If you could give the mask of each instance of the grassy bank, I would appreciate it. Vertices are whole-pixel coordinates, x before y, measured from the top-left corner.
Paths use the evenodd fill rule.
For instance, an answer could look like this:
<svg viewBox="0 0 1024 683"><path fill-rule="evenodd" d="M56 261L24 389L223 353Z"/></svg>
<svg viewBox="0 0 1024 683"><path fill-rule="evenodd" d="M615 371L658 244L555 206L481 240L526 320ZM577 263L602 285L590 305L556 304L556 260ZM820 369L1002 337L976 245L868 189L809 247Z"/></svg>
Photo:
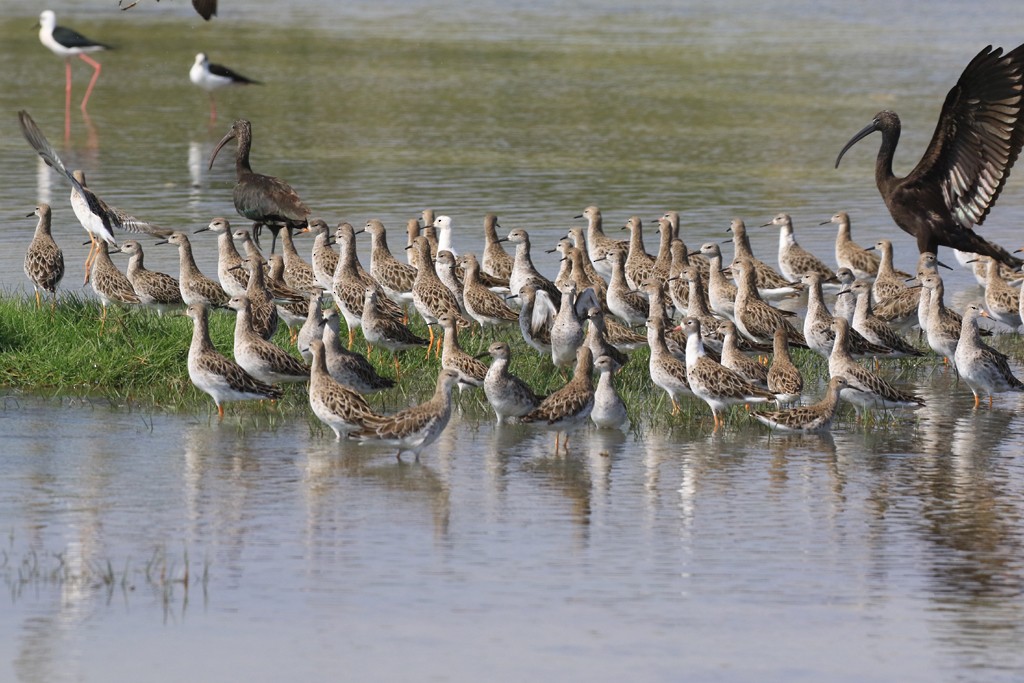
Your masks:
<svg viewBox="0 0 1024 683"><path fill-rule="evenodd" d="M55 309L35 307L34 299L20 295L0 294L0 384L7 389L45 395L100 398L119 404L176 412L214 412L212 400L193 387L187 374L187 356L192 330L191 320L183 316L159 316L146 310L110 307L105 325L100 327L101 306L95 300L65 293ZM681 414L673 416L665 392L653 385L647 371L648 350L640 349L616 378L616 383L636 427L678 428L710 424L710 413L703 401L683 400ZM397 387L370 399L382 411L392 411L422 400L432 392L440 361L435 358L425 359L420 351L401 355L402 373ZM513 346L512 370L543 395L563 385L564 375L520 340L517 328L508 328L499 334ZM272 405L255 402L228 404L229 414L306 415L314 426L302 384L288 387L285 398ZM805 394L815 398L820 392L818 385L827 374L826 363L812 352L795 350L792 356L805 377ZM216 347L230 357L235 314L216 310L210 317L210 335ZM494 417L481 390L467 391L456 399L464 416L485 420ZM922 368L935 366L936 358L885 362L898 383L912 383ZM490 335L464 333L459 337L467 353L482 353L493 339ZM996 343L1019 358L1022 346L1016 334L997 337ZM394 376L390 355L375 351L371 359L383 375ZM290 349L287 329L282 325L273 341ZM733 411L730 420L746 421L742 411ZM365 350L365 344L357 334L356 349ZM413 328L425 336L423 325Z"/></svg>

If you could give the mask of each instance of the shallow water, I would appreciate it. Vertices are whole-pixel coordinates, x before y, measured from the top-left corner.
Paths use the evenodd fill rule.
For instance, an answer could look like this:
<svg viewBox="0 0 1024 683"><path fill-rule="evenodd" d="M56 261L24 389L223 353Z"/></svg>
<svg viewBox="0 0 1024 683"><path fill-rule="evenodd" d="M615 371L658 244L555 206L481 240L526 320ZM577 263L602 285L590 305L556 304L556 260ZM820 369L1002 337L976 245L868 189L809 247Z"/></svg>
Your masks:
<svg viewBox="0 0 1024 683"><path fill-rule="evenodd" d="M182 416L66 399L8 397L0 414L0 571L9 598L0 613L0 681L316 679L548 680L1011 681L1022 677L1024 495L1022 398L1001 396L992 410L968 411L969 393L936 367L904 380L926 396L928 409L872 428L844 421L830 438L773 439L753 425L615 434L579 430L568 458L550 457L551 435L459 416L420 462L398 463L390 451L337 444L309 422L233 416L218 426L206 413ZM454 216L462 249L473 249L484 212L496 210L505 228L527 227L536 245L553 244L586 204L601 204L607 227L680 209L689 245L722 238L732 216L747 219L756 251L771 261L777 234L753 229L781 210L793 214L800 243L830 260L834 230L816 223L847 209L862 245L895 233L870 177L877 138L864 140L833 170L837 150L882 107L899 110L905 128L896 167L905 172L924 149L946 90L982 45L1015 43L1016 3L982 3L967 24L957 3L871 3L831 8L815 3L656 3L641 9L607 0L578 3L294 3L283 18L276 3L221 0L222 16L204 25L183 0L146 1L122 14L113 1L51 5L60 21L120 48L107 55L86 121L76 108L89 70L77 63L71 137L63 141L62 68L29 31L37 10L0 0L0 200L8 218L0 235L0 288L25 291L21 262L35 220L22 218L39 201L49 201L68 265L65 289L78 288L85 253L62 179L40 165L18 130L15 111L27 108L70 165L83 168L98 194L145 219L190 231L232 211L230 154L206 171L208 155L235 116L254 121L253 168L285 177L329 223L379 217L396 232L425 206ZM187 69L199 50L266 85L219 94L220 119L210 126L206 98L187 82ZM1024 212L1024 184L1014 175L984 228L985 235L1016 248ZM981 293L960 269L947 277L947 291L959 306ZM150 246L147 266L174 271L175 254ZM913 244L897 234L897 266L914 268ZM197 247L201 267L212 272L215 255ZM535 254L543 270L554 273L553 258Z"/></svg>

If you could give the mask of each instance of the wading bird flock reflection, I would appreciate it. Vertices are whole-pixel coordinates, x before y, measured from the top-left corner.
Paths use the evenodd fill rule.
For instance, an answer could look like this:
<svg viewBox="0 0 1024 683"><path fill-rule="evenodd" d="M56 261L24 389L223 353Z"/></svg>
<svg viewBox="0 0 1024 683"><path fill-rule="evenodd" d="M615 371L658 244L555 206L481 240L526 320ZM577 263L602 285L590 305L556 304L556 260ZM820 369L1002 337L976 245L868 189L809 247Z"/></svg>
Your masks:
<svg viewBox="0 0 1024 683"><path fill-rule="evenodd" d="M130 278L120 274L107 253L117 243L113 228L165 233L106 205L85 187L84 177L68 171L26 111L19 113L23 132L37 152L72 183L72 202L95 248L90 265L92 287L106 304L184 306L195 325L187 366L192 383L212 397L222 418L225 401L280 398L284 382L307 383L311 411L341 438L375 440L417 454L442 432L452 412L452 389L482 390L498 418L554 429L556 451L569 445L568 431L589 419L602 428L620 428L629 422L616 388L616 373L640 344L649 346L649 364L638 391L664 390L676 414L687 396L708 404L717 431L731 405L773 404L753 416L776 431L828 430L841 400L854 404L856 411L913 409L925 400L891 381L884 366L892 359L926 353L905 334L918 326L932 351L949 363L973 391L975 407L997 392L1024 390L1006 356L982 341L976 319L986 315L1015 330L1024 315L1019 276L1005 280L1003 266L1016 270L1022 261L976 234L1002 189L1024 141L1024 46L1006 54L988 47L972 60L946 99L932 143L915 170L902 179L892 175L892 159L901 128L897 114L885 110L843 147L835 164L858 141L876 130L882 133L875 180L897 226L916 237L921 257L913 278L893 270L893 243L884 239L865 249L851 239L850 217L842 211L823 223L837 224L836 270L798 244L791 216L781 213L765 224L779 227L778 269L755 257L741 219L730 222L734 256L727 263L717 242L690 249L681 239L678 212L667 212L658 219L659 248L654 255L645 250L641 217L626 220L627 241L606 236L600 208L590 205L579 216L587 225L574 227L552 250L561 252L558 275L551 281L533 265L529 233L520 227L503 234L493 213L484 218L482 259L457 241L452 217L427 211L407 224L406 264L389 252L384 223L371 218L360 231L371 235L371 269L364 271L355 252L356 229L343 221L332 235L286 182L251 170L252 124L238 119L214 149L209 164L229 141L236 140L235 210L253 223L252 230L232 230L226 218L215 218L206 229L218 234L218 281L207 277L196 268L188 235L177 230L164 236L180 250L179 299L166 292L174 278L143 269L141 246L134 239L120 246L131 257ZM361 395L388 385L353 347L358 329L368 343L389 350L399 380L400 355L418 348L440 360L435 393L427 402L387 416L373 412ZM543 398L509 371L513 346L501 339L477 358L462 349L458 336L470 327L491 338L517 328L539 362L572 374L562 388ZM966 252L963 262L984 267L985 301L960 315L946 307L936 250L942 245ZM38 226L24 266L37 291L54 294L64 262L49 233L50 208L40 204ZM805 401L805 381L789 356L791 347L809 348L827 358L829 380L821 401ZM214 350L206 325L212 307L236 311L234 361ZM270 267L254 238L265 224L282 239L285 253ZM297 328L292 340L311 366L271 341L280 321ZM301 258L291 238L300 231L316 234L309 264ZM788 302L805 292L809 302L802 323ZM408 328L413 313L428 326L428 340ZM340 357L356 358L361 371L341 370ZM347 327L347 350L339 342L341 317ZM836 296L833 311L825 302L825 290Z"/></svg>

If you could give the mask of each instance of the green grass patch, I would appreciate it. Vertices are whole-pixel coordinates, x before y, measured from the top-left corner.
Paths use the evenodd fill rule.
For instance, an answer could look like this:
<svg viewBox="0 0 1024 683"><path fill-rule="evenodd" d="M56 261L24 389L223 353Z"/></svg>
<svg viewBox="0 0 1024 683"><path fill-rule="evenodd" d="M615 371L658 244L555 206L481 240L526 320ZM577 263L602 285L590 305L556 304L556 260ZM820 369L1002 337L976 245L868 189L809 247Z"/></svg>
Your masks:
<svg viewBox="0 0 1024 683"><path fill-rule="evenodd" d="M74 294L62 294L55 309L46 304L37 310L33 297L0 294L0 384L9 390L40 395L103 399L114 405L174 412L215 413L212 400L193 386L187 373L187 356L192 330L190 319L170 314L163 317L144 309L111 306L101 327L102 309L97 301ZM644 348L633 352L630 362L615 376L615 384L626 404L636 436L641 437L646 429L679 431L680 436L710 430L711 412L701 400L682 399L680 412L673 416L667 395L653 384L647 371L649 352ZM516 326L496 332L462 332L459 342L468 353L481 354L496 337L508 342L513 350L511 370L544 396L564 384L571 371L554 368L549 357L541 357L521 339ZM389 413L422 401L432 393L441 361L433 355L427 359L420 350L400 353L401 375L397 387L370 398L375 408ZM251 415L258 427L274 429L283 417L305 416L313 433L323 428L309 410L304 385L291 385L279 402L242 402L229 405L229 412ZM883 361L883 373L898 384L910 384L942 364L933 355L922 358ZM805 377L805 395L816 398L827 375L827 363L811 351L793 350L793 359ZM456 401L463 416L472 420L491 420L494 415L481 390L456 391ZM215 311L210 318L210 335L217 349L231 357L234 317L230 312ZM1024 344L1017 335L996 335L989 342L1018 359L1024 354ZM375 350L369 358L383 375L394 376L390 353ZM727 423L738 426L750 421L741 407L729 412ZM273 341L296 354L283 324ZM852 410L844 406L840 420L852 420ZM425 337L427 329L417 321L411 326ZM365 351L365 342L357 333L356 350ZM879 413L874 420L902 419Z"/></svg>

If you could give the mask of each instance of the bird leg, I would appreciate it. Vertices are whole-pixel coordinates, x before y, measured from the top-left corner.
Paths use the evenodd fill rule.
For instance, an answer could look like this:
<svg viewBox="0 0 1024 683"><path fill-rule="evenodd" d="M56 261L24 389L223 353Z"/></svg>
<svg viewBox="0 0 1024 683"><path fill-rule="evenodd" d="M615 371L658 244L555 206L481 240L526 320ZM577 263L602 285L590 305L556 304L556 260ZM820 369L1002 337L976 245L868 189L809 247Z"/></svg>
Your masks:
<svg viewBox="0 0 1024 683"><path fill-rule="evenodd" d="M90 239L90 249L85 262L85 275L83 285L88 283L90 279L91 265L93 259L97 248L97 241L94 235L90 231L89 235Z"/></svg>
<svg viewBox="0 0 1024 683"><path fill-rule="evenodd" d="M395 369L396 381L400 380L400 365L396 354L393 351L393 361Z"/></svg>
<svg viewBox="0 0 1024 683"><path fill-rule="evenodd" d="M222 421L224 416L224 409L222 405L218 404L217 406L218 414L218 421Z"/></svg>
<svg viewBox="0 0 1024 683"><path fill-rule="evenodd" d="M83 112L86 110L88 100L91 94L93 88L101 72L101 67L100 63L83 53L79 55L81 59L94 68L94 71L84 96L80 107ZM70 86L70 78L68 82Z"/></svg>
<svg viewBox="0 0 1024 683"><path fill-rule="evenodd" d="M354 329L351 327L349 327L348 334L348 349L351 350L354 342Z"/></svg>
<svg viewBox="0 0 1024 683"><path fill-rule="evenodd" d="M435 337L432 325L428 325L429 337L428 347L426 352L425 359L429 359L431 350L433 346Z"/></svg>
<svg viewBox="0 0 1024 683"><path fill-rule="evenodd" d="M38 288L35 288L35 290L36 310L39 310L41 307L41 299L40 294Z"/></svg>
<svg viewBox="0 0 1024 683"><path fill-rule="evenodd" d="M680 408L674 397L669 396L673 407L671 415L675 416L680 412Z"/></svg>
<svg viewBox="0 0 1024 683"><path fill-rule="evenodd" d="M211 91L209 94L211 108L210 111L210 124L215 124L217 117L217 113L214 95Z"/></svg>
<svg viewBox="0 0 1024 683"><path fill-rule="evenodd" d="M67 142L70 138L70 116L71 94L71 89L72 85L71 80L72 77L70 59L65 59L66 71L66 91L65 114L65 141Z"/></svg>

